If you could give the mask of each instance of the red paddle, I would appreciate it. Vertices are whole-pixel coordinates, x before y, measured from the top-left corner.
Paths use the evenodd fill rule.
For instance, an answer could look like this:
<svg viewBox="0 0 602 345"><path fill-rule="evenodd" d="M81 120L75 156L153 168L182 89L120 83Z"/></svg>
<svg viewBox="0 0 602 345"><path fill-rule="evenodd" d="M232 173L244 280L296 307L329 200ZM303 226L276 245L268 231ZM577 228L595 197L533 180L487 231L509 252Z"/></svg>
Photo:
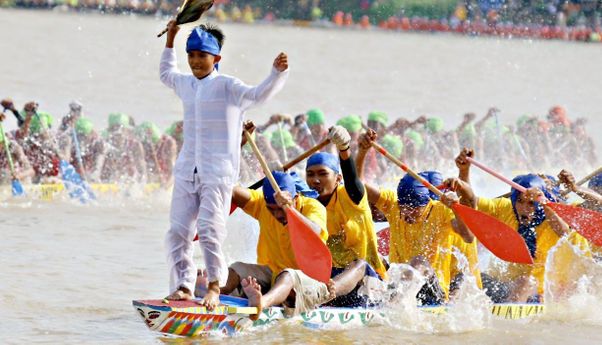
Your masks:
<svg viewBox="0 0 602 345"><path fill-rule="evenodd" d="M602 214L594 211L570 205L551 202L547 200L540 200L542 204L546 204L551 208L573 229L574 229L584 237L593 243L598 246L602 246ZM488 173L508 184L513 188L522 193L526 193L526 188L501 175L492 169L477 161L470 157L466 157L468 161Z"/></svg>
<svg viewBox="0 0 602 345"><path fill-rule="evenodd" d="M497 257L505 261L517 263L532 264L533 260L524 239L516 231L497 219L484 213L458 203L454 203L451 208L481 243ZM440 197L444 194L430 183L392 155L377 143L372 142L372 146L378 151L434 193Z"/></svg>
<svg viewBox="0 0 602 345"><path fill-rule="evenodd" d="M330 280L332 265L332 258L329 249L319 236L312 229L310 225L306 223L306 218L301 215L297 210L286 205L284 208L287 218L287 226L289 231L291 243L298 266L305 274L316 280L326 283ZM248 142L253 150L266 176L270 182L274 190L278 193L280 189L271 172L265 160L248 131L244 131Z"/></svg>

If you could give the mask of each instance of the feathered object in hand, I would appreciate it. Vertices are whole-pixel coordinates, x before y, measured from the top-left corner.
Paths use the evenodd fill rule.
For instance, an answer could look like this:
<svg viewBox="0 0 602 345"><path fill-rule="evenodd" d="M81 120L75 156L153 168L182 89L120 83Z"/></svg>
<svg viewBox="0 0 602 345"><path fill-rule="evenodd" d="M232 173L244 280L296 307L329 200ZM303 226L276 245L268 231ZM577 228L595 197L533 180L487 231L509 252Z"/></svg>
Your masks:
<svg viewBox="0 0 602 345"><path fill-rule="evenodd" d="M188 23L196 21L201 17L203 13L207 11L213 6L214 0L184 0L183 4L180 6L179 11L176 18L176 24L179 25ZM157 37L160 37L168 31L167 27L165 30L160 33Z"/></svg>

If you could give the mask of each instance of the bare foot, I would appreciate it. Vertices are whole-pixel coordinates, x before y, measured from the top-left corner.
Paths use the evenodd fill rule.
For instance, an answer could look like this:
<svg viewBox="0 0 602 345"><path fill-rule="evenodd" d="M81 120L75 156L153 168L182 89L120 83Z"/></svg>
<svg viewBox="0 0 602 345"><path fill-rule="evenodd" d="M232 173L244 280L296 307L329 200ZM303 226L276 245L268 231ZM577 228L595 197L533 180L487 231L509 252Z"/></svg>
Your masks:
<svg viewBox="0 0 602 345"><path fill-rule="evenodd" d="M191 293L188 289L184 287L180 287L180 288L169 295L169 296L165 297L166 300L191 300L193 299L193 295Z"/></svg>
<svg viewBox="0 0 602 345"><path fill-rule="evenodd" d="M248 278L242 280L241 283L244 292L248 298L249 306L253 307L257 307L258 314L250 315L250 319L254 321L258 319L261 312L262 312L263 308L262 298L261 287L257 282L255 278L249 276Z"/></svg>
<svg viewBox="0 0 602 345"><path fill-rule="evenodd" d="M335 280L330 279L327 285L327 288L329 292L329 300L335 299L337 297L336 292L336 285L334 281Z"/></svg>
<svg viewBox="0 0 602 345"><path fill-rule="evenodd" d="M198 270L197 279L195 289L195 296L199 297L203 297L207 294L208 288L208 283L209 283L206 275L204 271Z"/></svg>
<svg viewBox="0 0 602 345"><path fill-rule="evenodd" d="M200 305L205 306L208 310L212 310L220 304L219 298L220 294L219 281L209 282L207 289L207 292L203 298L199 303Z"/></svg>

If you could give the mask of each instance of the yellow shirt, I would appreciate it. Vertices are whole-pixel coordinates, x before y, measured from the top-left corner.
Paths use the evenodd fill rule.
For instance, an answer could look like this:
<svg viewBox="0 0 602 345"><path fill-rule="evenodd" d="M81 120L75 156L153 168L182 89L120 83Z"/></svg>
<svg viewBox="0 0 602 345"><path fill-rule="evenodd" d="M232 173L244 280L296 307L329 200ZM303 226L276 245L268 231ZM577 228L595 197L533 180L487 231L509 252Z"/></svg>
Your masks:
<svg viewBox="0 0 602 345"><path fill-rule="evenodd" d="M544 220L540 225L536 227L536 251L533 265L519 264L513 263L509 264L506 272L502 273L498 273L496 278L504 280L512 280L525 275L531 275L538 281L538 293L543 297L544 289L544 283L545 263L550 249L558 242L559 238L552 228L548 220ZM478 199L477 209L496 218L512 228L518 231L518 223L512 205L511 200L507 198L498 198L494 199L482 198ZM584 250L589 251L586 240L576 233L572 233L569 238L571 243L578 246Z"/></svg>
<svg viewBox="0 0 602 345"><path fill-rule="evenodd" d="M413 258L420 255L427 259L437 274L441 286L447 297L450 283L449 260L445 257L449 254L450 244L448 237L452 229L451 221L456 218L452 211L440 202L431 200L417 221L413 224L408 224L401 215L396 192L391 190L382 190L378 201L375 206L384 213L390 225L390 246L389 259L391 263L407 263Z"/></svg>
<svg viewBox="0 0 602 345"><path fill-rule="evenodd" d="M451 232L448 237L451 250L449 255L450 271L450 276L452 280L458 273L461 273L458 260L453 253L454 247L458 249L466 258L468 266L468 269L475 278L478 287L482 289L482 281L480 271L478 265L479 264L478 257L477 243L476 239L471 243L466 243L461 236L454 232Z"/></svg>
<svg viewBox="0 0 602 345"><path fill-rule="evenodd" d="M328 244L333 260L333 267L343 268L353 261L359 259L365 259L384 280L386 277L386 269L378 254L378 246L370 208L367 197L367 193L365 193L360 203L356 205L349 196L343 185L339 185L331 199L326 207L327 213Z"/></svg>
<svg viewBox="0 0 602 345"><path fill-rule="evenodd" d="M243 209L248 214L259 221L260 231L257 247L257 263L261 265L268 265L273 273L273 279L284 269L289 268L298 269L291 243L288 228L282 224L272 215L268 209L262 192L253 190L250 190L251 197ZM307 218L319 226L322 230L320 234L321 239L325 242L328 237L326 229L326 209L316 200L299 195L296 199L296 209Z"/></svg>

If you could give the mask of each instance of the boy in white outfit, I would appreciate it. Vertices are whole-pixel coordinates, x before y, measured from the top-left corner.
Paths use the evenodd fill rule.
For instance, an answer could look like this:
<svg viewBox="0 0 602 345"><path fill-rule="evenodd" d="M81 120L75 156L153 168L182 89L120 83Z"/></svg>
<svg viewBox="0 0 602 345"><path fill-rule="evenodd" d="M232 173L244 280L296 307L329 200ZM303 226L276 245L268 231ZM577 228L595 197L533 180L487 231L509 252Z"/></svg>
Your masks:
<svg viewBox="0 0 602 345"><path fill-rule="evenodd" d="M283 88L288 75L288 62L286 54L280 53L274 62L272 72L259 86L251 87L233 77L219 74L217 70L224 35L218 28L204 25L195 28L188 38L186 48L192 75L180 73L177 67L176 55L172 45L179 28L173 20L168 25L167 39L160 65L160 78L163 83L174 90L181 99L184 107L183 145L174 168L175 181L170 214L170 228L166 236L166 243L170 273L170 294L166 299L177 300L193 299L197 271L193 258L193 239L197 232L205 261L208 283L208 291L201 304L211 309L219 304L219 286L226 284L228 269L222 250L222 243L226 236L225 226L230 207L232 189L238 179L240 152L240 135L245 111L252 106L265 102Z"/></svg>

